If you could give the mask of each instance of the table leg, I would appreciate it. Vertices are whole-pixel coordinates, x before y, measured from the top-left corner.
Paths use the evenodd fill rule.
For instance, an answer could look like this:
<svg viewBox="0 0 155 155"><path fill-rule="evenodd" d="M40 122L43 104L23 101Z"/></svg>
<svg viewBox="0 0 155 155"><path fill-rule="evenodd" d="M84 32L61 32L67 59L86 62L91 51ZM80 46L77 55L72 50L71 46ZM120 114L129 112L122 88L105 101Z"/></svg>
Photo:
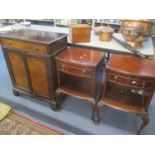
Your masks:
<svg viewBox="0 0 155 155"><path fill-rule="evenodd" d="M109 61L110 56L110 52L108 52L106 56L107 61Z"/></svg>
<svg viewBox="0 0 155 155"><path fill-rule="evenodd" d="M92 104L92 119L95 123L99 123L100 121L100 109L104 106L101 100L100 102L96 104Z"/></svg>
<svg viewBox="0 0 155 155"><path fill-rule="evenodd" d="M100 121L100 112L99 114L100 110L94 106L92 106L92 114L91 119L92 119L94 123L99 123Z"/></svg>

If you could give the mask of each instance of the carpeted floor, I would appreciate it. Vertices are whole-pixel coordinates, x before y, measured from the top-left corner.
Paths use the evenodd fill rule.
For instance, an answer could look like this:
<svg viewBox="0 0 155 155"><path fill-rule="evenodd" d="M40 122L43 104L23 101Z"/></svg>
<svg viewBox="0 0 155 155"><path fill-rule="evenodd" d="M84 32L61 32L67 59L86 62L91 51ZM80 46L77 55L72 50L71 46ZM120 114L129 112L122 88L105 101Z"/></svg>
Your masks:
<svg viewBox="0 0 155 155"><path fill-rule="evenodd" d="M14 112L11 112L7 117L0 121L0 135L62 135L64 134L60 132L46 126L45 125L30 119L24 116L18 114Z"/></svg>

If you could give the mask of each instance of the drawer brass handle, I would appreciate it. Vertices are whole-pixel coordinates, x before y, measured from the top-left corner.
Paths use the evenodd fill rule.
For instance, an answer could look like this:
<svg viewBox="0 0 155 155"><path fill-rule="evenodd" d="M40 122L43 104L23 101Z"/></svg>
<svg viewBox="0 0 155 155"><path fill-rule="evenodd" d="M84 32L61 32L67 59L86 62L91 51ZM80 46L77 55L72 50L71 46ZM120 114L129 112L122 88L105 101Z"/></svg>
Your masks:
<svg viewBox="0 0 155 155"><path fill-rule="evenodd" d="M133 81L130 83L135 84L136 84L136 81Z"/></svg>
<svg viewBox="0 0 155 155"><path fill-rule="evenodd" d="M145 93L144 90L140 89L142 90L138 90L132 89L131 92L135 94L142 95L146 94Z"/></svg>
<svg viewBox="0 0 155 155"><path fill-rule="evenodd" d="M36 46L35 45L35 50L38 51L40 49Z"/></svg>
<svg viewBox="0 0 155 155"><path fill-rule="evenodd" d="M144 89L143 91L142 89L136 92L140 95L144 95L145 94Z"/></svg>

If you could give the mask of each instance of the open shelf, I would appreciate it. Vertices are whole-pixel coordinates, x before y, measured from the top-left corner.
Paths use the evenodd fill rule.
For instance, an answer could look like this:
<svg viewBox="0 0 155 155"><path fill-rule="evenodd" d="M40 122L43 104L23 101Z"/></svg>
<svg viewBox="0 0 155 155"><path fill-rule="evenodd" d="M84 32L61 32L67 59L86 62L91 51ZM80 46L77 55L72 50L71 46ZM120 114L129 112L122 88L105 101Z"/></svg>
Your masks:
<svg viewBox="0 0 155 155"><path fill-rule="evenodd" d="M86 78L82 77L78 77L69 75L68 77L67 75L61 84L61 86L59 88L61 89L67 94L71 96L76 97L83 99L88 99L93 98L92 95L91 90L92 90L91 86L92 88L92 83L91 79Z"/></svg>
<svg viewBox="0 0 155 155"><path fill-rule="evenodd" d="M144 95L140 95L135 93L132 93L130 88L124 87L117 85L117 86L112 84L108 82L107 81L106 90L107 88L105 95L103 99L105 105L107 105L119 110L131 112L135 112L140 114L145 112L145 106L147 102L148 98L148 97Z"/></svg>

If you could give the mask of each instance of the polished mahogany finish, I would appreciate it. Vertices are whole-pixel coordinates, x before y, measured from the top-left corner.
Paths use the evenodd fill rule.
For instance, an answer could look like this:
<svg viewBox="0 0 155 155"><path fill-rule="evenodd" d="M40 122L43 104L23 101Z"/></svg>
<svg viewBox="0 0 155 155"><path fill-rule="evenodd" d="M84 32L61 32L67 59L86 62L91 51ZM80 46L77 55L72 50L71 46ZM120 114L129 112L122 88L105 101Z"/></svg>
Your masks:
<svg viewBox="0 0 155 155"><path fill-rule="evenodd" d="M105 105L122 111L135 113L141 117L143 121L143 122L139 130L138 129L138 134L140 134L142 130L147 124L149 122L148 109L151 100L154 93L155 87L155 60L142 59L132 56L121 55L117 55L113 54L110 58L110 59L106 67L106 75L103 88L103 93L101 99L101 100L98 104L96 110L97 120L99 120L99 109Z"/></svg>
<svg viewBox="0 0 155 155"><path fill-rule="evenodd" d="M87 49L71 47L56 56L57 73L58 79L58 88L55 93L56 93L56 96L63 94L69 95L74 97L87 100L91 103L93 111L95 107L97 99L97 95L99 94L99 88L101 84L101 80L99 80L99 74L102 70L103 61L105 54L103 51L99 51ZM92 119L94 120L93 116L92 114Z"/></svg>
<svg viewBox="0 0 155 155"><path fill-rule="evenodd" d="M81 67L81 65L84 66L94 67L98 65L102 59L102 58L105 54L104 55L103 51L99 51L87 49L81 48L70 48L65 51L64 51L56 57L57 60L65 62L72 64L73 63L78 65L78 63Z"/></svg>
<svg viewBox="0 0 155 155"><path fill-rule="evenodd" d="M57 40L64 38L65 35L66 37L66 34L52 32L46 31L33 30L29 28L24 28L26 29L19 29L11 31L6 32L6 33L4 32L0 34L1 37L9 39L13 39L18 40L30 42L39 44L43 44L48 45L55 42Z"/></svg>
<svg viewBox="0 0 155 155"><path fill-rule="evenodd" d="M146 77L144 76L149 77L153 77L154 79L155 75L155 69L153 69L155 66L155 61L148 59L140 59L136 57L132 56L118 55L112 55L112 58L111 56L109 63L108 61L107 69L112 70L117 72L121 72L128 75L129 72L132 75Z"/></svg>
<svg viewBox="0 0 155 155"><path fill-rule="evenodd" d="M6 60L13 85L13 91L15 96L21 93L41 99L50 103L53 108L57 108L55 100L55 91L57 87L56 69L55 60L55 55L60 52L67 48L67 36L66 34L47 32L49 31L39 31L28 28L24 29L15 30L11 32L0 33L0 37L4 55Z"/></svg>

